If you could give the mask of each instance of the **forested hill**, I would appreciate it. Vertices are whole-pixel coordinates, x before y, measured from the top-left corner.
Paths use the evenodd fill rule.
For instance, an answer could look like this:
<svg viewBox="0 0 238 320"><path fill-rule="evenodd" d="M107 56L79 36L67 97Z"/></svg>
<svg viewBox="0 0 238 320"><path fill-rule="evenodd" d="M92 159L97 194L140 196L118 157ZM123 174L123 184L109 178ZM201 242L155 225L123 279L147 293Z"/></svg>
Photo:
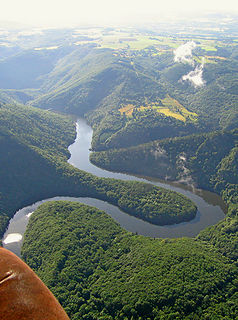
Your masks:
<svg viewBox="0 0 238 320"><path fill-rule="evenodd" d="M237 59L232 56L233 47L227 49L227 58L219 57L211 61L207 59L204 68L203 76L204 86L194 87L187 82L178 81L185 74L193 68L189 64L175 63L173 52L167 51L163 54L156 55L154 48L142 50L115 50L107 48L94 48L90 46L80 46L64 56L56 62L54 69L42 78L41 93L37 99L31 103L40 107L59 109L82 115L92 109L102 108L106 110L118 110L122 104L132 103L136 106L155 103L164 98L166 94L170 94L192 112L198 113L206 120L218 127L218 121L224 127L228 127L237 122L237 111L235 105L237 98L236 91L238 67ZM207 54L198 50L200 59ZM56 58L60 54L56 52Z"/></svg>
<svg viewBox="0 0 238 320"><path fill-rule="evenodd" d="M143 101L144 96L144 92L148 91L148 94L162 97L166 94L164 88L153 79L142 73L138 74L137 71L131 63L130 59L121 57L121 55L110 49L102 49L83 47L64 57L47 77L41 89L47 93L42 95L37 99L32 102L35 106L47 108L54 108L81 115L91 110L101 106L107 110L117 109L120 103L128 101Z"/></svg>
<svg viewBox="0 0 238 320"><path fill-rule="evenodd" d="M225 190L227 189L235 191L238 181L238 160L237 162L238 151L237 147L238 143L238 129L230 131L218 131L206 134L193 135L179 138L160 140L145 144L129 148L99 152L95 152L91 153L90 160L95 164L106 169L115 171L128 172L156 177L164 179L177 180L187 183L194 184L200 188L226 194Z"/></svg>
<svg viewBox="0 0 238 320"><path fill-rule="evenodd" d="M68 158L69 154L67 147L75 138L74 126L75 127L71 118L47 111L42 110L28 106L26 106L19 104L2 104L0 106L0 131L1 133L12 137L22 143L34 149L40 149L45 151L49 154L53 154L57 151L58 156L64 157L66 159Z"/></svg>
<svg viewBox="0 0 238 320"><path fill-rule="evenodd" d="M9 220L17 209L36 200L51 194L52 189L56 187L55 170L47 159L57 152L58 156L67 159L68 155L67 145L74 140L75 135L73 122L69 118L48 112L21 105L10 105L0 104L0 111L0 182L0 235L2 236ZM45 158L40 155L44 152Z"/></svg>
<svg viewBox="0 0 238 320"><path fill-rule="evenodd" d="M31 217L25 237L22 254L25 260L49 287L59 300L72 320L84 319L111 320L140 319L156 320L163 319L236 319L238 314L237 303L237 267L227 258L222 255L216 248L219 241L213 247L203 235L202 240L185 238L177 239L154 239L133 235L121 229L108 215L94 208L75 203L59 201L44 204L38 208ZM223 241L223 254L232 249L227 241ZM214 240L218 232L212 230Z"/></svg>
<svg viewBox="0 0 238 320"><path fill-rule="evenodd" d="M104 213L94 208L70 202L50 202L39 207L31 217L24 244L23 257L55 294L72 319L103 320L158 320L162 319L209 320L237 320L238 274L238 138L237 123L238 55L237 34L230 28L221 33L213 23L214 28L211 33L207 24L184 33L184 26L169 36L166 25L165 36L156 31L130 29L125 31L109 28L41 31L41 36L24 37L19 33L0 33L0 41L8 45L0 48L3 55L0 61L0 101L9 102L0 104L0 236L2 236L10 219L18 209L39 200L56 196L91 197L106 201L119 207L127 213L155 224L171 224L190 220L195 216L197 208L188 198L149 184L96 177L67 164L68 146L75 139L75 124L67 115L54 114L51 110L85 117L94 129L92 145L92 160L96 164L109 170L124 171L183 182L219 193L228 205L226 217L217 224L202 231L196 238L156 239L129 234ZM194 47L186 62L176 59L176 49L186 44Z"/></svg>

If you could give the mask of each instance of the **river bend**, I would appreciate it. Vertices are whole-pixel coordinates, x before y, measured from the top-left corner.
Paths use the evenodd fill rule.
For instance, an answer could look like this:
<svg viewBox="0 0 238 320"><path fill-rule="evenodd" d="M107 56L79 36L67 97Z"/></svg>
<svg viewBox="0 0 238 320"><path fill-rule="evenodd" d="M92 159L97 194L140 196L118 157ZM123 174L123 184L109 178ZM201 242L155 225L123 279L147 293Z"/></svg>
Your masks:
<svg viewBox="0 0 238 320"><path fill-rule="evenodd" d="M146 182L181 193L189 198L196 203L198 210L196 217L192 221L166 226L156 226L129 215L123 212L117 207L101 200L90 198L57 197L43 200L21 209L17 212L11 220L8 228L4 235L3 242L3 246L8 249L19 255L23 240L23 236L31 213L42 203L51 200L66 200L77 201L85 204L94 206L105 211L124 228L129 231L146 236L155 237L170 238L187 236L190 237L196 236L201 230L208 226L213 225L224 218L225 205L220 196L213 193L193 188L191 190L183 185L175 183L170 183L156 179L142 177L138 177L131 175L113 172L101 169L90 163L89 159L92 135L92 128L88 125L84 119L78 119L76 125L77 135L75 141L69 148L71 156L68 162L79 169L89 172L99 177L113 178L125 180L133 180Z"/></svg>

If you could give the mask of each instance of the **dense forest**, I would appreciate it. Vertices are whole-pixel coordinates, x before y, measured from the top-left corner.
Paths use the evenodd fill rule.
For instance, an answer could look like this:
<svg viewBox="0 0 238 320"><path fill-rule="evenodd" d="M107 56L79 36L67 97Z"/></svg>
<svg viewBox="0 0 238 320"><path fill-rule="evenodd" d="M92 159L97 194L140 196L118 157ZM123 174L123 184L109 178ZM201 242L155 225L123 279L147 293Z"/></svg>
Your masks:
<svg viewBox="0 0 238 320"><path fill-rule="evenodd" d="M10 105L0 104L0 151L1 155L0 160L0 175L1 179L0 190L0 233L2 237L9 220L17 209L38 199L43 198L52 192L58 186L56 177L57 175L54 167L48 159L57 153L58 157L66 160L68 156L67 146L74 138L74 126L72 122L69 118L51 114L51 113L20 105ZM43 152L46 157L42 156Z"/></svg>
<svg viewBox="0 0 238 320"><path fill-rule="evenodd" d="M235 231L230 221L226 228L227 237L220 238L220 227L214 228L195 239L184 238L178 239L153 239L134 235L125 231L107 215L98 209L76 203L61 201L45 203L38 208L32 216L26 233L22 253L23 258L37 273L53 292L59 300L72 320L81 319L185 319L236 319L238 313L237 298L237 267L232 262L234 258L233 247L228 237L235 236Z"/></svg>

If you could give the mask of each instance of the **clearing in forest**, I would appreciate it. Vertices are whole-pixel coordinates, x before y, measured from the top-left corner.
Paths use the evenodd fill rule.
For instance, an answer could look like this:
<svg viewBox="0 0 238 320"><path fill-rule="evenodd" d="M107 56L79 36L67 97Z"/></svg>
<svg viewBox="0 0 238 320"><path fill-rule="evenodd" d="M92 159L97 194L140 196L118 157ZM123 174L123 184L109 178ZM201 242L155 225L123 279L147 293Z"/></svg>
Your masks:
<svg viewBox="0 0 238 320"><path fill-rule="evenodd" d="M188 110L175 99L171 97L167 94L165 98L160 100L161 101L150 103L146 103L145 106L140 106L138 107L132 104L129 104L125 105L119 109L119 113L120 111L121 115L125 114L128 118L133 116L133 111L145 112L146 110L150 110L154 109L159 113L161 113L165 115L165 116L172 117L184 122L188 119L192 121L196 121L198 116L196 113L188 111Z"/></svg>

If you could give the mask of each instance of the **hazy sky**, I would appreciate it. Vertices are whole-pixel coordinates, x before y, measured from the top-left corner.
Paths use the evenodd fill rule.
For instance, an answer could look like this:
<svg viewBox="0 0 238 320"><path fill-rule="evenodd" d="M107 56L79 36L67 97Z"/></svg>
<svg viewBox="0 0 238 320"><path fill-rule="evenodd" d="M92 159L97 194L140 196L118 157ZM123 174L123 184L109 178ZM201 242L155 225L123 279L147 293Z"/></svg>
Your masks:
<svg viewBox="0 0 238 320"><path fill-rule="evenodd" d="M148 20L150 16L156 16L178 12L181 14L185 12L196 12L213 11L238 12L238 0L200 0L196 1L190 0L127 0L42 0L2 0L0 12L0 20L21 22L31 24L53 26L68 26L77 24L94 23L107 23L130 22Z"/></svg>

